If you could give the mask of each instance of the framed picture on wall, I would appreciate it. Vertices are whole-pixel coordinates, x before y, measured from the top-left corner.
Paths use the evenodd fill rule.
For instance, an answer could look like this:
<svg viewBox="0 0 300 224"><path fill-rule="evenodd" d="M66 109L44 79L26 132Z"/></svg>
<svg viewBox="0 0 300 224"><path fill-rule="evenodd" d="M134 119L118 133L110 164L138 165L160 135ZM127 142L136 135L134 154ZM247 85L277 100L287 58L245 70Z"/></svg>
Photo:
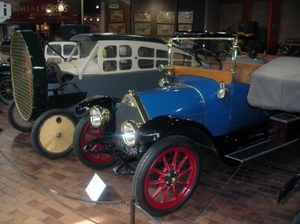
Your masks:
<svg viewBox="0 0 300 224"><path fill-rule="evenodd" d="M188 11L190 12L178 12L178 23L193 23L193 11Z"/></svg>
<svg viewBox="0 0 300 224"><path fill-rule="evenodd" d="M123 22L123 10L111 10L111 22Z"/></svg>
<svg viewBox="0 0 300 224"><path fill-rule="evenodd" d="M157 23L175 23L175 12L171 11L157 11Z"/></svg>
<svg viewBox="0 0 300 224"><path fill-rule="evenodd" d="M135 23L135 34L138 35L150 35L151 31L151 24L149 23Z"/></svg>
<svg viewBox="0 0 300 224"><path fill-rule="evenodd" d="M109 23L108 26L108 32L116 33L125 34L126 32L126 24L124 23Z"/></svg>
<svg viewBox="0 0 300 224"><path fill-rule="evenodd" d="M160 36L173 36L174 34L174 25L168 24L157 24L157 35Z"/></svg>
<svg viewBox="0 0 300 224"><path fill-rule="evenodd" d="M134 21L137 22L151 22L151 11L149 10L135 10L134 13Z"/></svg>
<svg viewBox="0 0 300 224"><path fill-rule="evenodd" d="M185 31L192 30L192 24L179 24L178 27L178 31Z"/></svg>

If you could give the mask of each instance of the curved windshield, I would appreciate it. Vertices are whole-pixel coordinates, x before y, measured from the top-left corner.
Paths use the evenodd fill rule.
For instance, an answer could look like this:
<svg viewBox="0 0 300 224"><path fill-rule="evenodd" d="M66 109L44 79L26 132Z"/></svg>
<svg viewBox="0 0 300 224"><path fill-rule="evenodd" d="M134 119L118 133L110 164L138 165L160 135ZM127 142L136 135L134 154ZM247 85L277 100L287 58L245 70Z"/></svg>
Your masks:
<svg viewBox="0 0 300 224"><path fill-rule="evenodd" d="M89 56L91 52L97 43L97 41L82 41L79 43L80 57L81 58L83 58Z"/></svg>

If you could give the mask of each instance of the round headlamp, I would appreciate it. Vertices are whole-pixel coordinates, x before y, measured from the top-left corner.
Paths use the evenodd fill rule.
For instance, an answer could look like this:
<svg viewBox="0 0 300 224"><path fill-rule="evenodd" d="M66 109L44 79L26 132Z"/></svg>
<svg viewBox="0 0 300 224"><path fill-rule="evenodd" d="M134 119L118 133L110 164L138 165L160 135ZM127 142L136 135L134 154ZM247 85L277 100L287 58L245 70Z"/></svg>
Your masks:
<svg viewBox="0 0 300 224"><path fill-rule="evenodd" d="M123 140L126 145L130 147L134 146L137 142L137 138L136 134L138 130L138 127L136 123L135 122L130 120L131 121L126 121L122 123L121 127L122 137L123 135Z"/></svg>
<svg viewBox="0 0 300 224"><path fill-rule="evenodd" d="M93 126L93 127L97 128L104 125L109 122L110 116L109 110L97 105L95 106L93 106L90 110L90 121Z"/></svg>

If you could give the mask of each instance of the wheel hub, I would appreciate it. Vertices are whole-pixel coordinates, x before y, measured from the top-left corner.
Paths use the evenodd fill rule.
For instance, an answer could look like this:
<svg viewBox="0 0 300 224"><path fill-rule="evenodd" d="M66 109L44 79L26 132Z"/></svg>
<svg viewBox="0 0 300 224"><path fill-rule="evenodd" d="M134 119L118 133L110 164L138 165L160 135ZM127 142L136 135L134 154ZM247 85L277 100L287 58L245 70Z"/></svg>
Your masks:
<svg viewBox="0 0 300 224"><path fill-rule="evenodd" d="M61 133L57 133L56 136L57 138L61 138L62 136L62 134Z"/></svg>
<svg viewBox="0 0 300 224"><path fill-rule="evenodd" d="M173 170L169 172L165 177L165 184L169 186L172 186L177 183L178 179L178 175L176 171Z"/></svg>

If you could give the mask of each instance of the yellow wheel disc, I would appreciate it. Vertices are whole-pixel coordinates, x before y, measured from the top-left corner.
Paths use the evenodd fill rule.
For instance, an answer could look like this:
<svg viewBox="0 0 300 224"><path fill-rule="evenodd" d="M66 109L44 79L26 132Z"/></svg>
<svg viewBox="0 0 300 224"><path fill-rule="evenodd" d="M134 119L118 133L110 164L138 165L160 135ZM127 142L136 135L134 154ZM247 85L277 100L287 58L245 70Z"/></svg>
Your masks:
<svg viewBox="0 0 300 224"><path fill-rule="evenodd" d="M42 147L46 150L52 153L59 153L64 151L69 148L72 144L74 131L75 131L75 127L73 122L68 117L61 115L56 115L48 118L41 126L39 136L39 140Z"/></svg>

